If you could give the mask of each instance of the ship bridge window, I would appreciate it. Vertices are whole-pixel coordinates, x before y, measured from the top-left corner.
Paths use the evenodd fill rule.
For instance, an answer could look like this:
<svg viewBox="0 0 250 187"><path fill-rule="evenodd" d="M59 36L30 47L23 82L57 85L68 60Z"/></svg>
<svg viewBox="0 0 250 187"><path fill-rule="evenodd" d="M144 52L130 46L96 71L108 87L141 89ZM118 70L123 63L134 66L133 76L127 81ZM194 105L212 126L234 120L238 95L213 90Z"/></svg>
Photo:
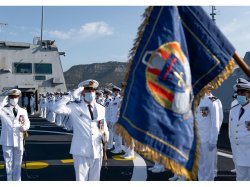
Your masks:
<svg viewBox="0 0 250 187"><path fill-rule="evenodd" d="M52 64L42 63L36 63L35 66L35 73L38 74L52 74Z"/></svg>
<svg viewBox="0 0 250 187"><path fill-rule="evenodd" d="M43 76L34 76L34 79L37 80L46 80L46 76L41 75Z"/></svg>
<svg viewBox="0 0 250 187"><path fill-rule="evenodd" d="M14 63L14 73L28 74L32 74L32 63Z"/></svg>

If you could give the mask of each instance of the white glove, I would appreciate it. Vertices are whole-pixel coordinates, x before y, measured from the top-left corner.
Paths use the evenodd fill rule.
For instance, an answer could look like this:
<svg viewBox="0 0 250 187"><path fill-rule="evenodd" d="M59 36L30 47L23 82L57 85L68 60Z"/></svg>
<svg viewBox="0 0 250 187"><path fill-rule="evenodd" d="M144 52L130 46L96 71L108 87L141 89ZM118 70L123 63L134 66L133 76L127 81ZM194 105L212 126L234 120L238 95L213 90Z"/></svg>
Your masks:
<svg viewBox="0 0 250 187"><path fill-rule="evenodd" d="M81 87L77 88L77 89L73 91L72 95L74 99L78 99L81 95L81 94L84 89L84 87Z"/></svg>
<svg viewBox="0 0 250 187"><path fill-rule="evenodd" d="M209 143L208 146L209 151L212 151L216 148L216 144L212 143Z"/></svg>
<svg viewBox="0 0 250 187"><path fill-rule="evenodd" d="M0 102L0 109L1 109L6 105L8 104L8 96L7 96L2 100L4 101Z"/></svg>

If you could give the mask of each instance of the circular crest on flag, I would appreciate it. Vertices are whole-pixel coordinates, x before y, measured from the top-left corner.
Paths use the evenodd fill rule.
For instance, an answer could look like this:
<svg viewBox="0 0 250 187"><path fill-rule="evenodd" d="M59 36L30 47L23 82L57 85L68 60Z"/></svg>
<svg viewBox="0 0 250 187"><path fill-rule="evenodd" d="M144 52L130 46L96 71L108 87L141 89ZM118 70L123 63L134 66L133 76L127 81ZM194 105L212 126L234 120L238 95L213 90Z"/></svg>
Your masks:
<svg viewBox="0 0 250 187"><path fill-rule="evenodd" d="M180 113L185 113L190 106L190 101L191 81L190 70L188 61L178 42L174 41L175 42L168 42L160 46L157 50L153 51L149 51L145 52L142 62L147 65L146 70L146 79L147 87L153 98L162 106L175 112Z"/></svg>

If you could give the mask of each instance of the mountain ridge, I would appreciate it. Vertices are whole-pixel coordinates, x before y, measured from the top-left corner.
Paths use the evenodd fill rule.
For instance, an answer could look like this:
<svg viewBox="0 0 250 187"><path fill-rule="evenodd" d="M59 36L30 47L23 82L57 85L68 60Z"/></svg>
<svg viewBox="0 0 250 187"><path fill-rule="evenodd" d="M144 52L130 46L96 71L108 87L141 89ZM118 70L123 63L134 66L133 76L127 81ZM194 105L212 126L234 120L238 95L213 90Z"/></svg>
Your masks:
<svg viewBox="0 0 250 187"><path fill-rule="evenodd" d="M99 87L100 89L104 89L106 87L111 88L112 84L118 86L119 88L122 81L123 81L125 76L128 65L129 64L125 62L111 61L110 61L102 63L84 64L75 65L70 68L66 71L64 72L64 76L66 84L66 86L68 90L72 90L77 88L79 83L85 80L90 79L94 79L98 81L99 83Z"/></svg>

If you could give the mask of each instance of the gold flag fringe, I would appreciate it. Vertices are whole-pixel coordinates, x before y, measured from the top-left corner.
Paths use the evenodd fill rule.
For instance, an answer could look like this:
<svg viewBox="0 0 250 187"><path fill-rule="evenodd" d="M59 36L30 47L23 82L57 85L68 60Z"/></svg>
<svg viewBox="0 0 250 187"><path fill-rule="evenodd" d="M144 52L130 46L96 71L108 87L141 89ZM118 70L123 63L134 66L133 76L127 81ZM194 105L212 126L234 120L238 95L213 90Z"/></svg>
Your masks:
<svg viewBox="0 0 250 187"><path fill-rule="evenodd" d="M223 71L209 83L207 83L212 85L214 89L216 89L230 76L234 69L235 65L234 59L231 59L225 67ZM195 96L194 101L194 109L196 109L198 107L200 100L205 94L206 90L206 86L204 87L203 87L199 93Z"/></svg>
<svg viewBox="0 0 250 187"><path fill-rule="evenodd" d="M195 162L193 166L192 171L188 171L188 170L169 158L161 154L150 147L141 143L133 138L134 143L134 147L135 151L141 154L146 158L152 161L157 162L164 165L164 167L176 174L182 176L186 178L186 180L197 180L198 164L198 150L198 146L195 153L195 158L194 160ZM124 142L126 146L130 146L132 143L132 139L131 137L123 126L119 124L116 124L116 130L123 138ZM197 146L199 145L198 143Z"/></svg>

